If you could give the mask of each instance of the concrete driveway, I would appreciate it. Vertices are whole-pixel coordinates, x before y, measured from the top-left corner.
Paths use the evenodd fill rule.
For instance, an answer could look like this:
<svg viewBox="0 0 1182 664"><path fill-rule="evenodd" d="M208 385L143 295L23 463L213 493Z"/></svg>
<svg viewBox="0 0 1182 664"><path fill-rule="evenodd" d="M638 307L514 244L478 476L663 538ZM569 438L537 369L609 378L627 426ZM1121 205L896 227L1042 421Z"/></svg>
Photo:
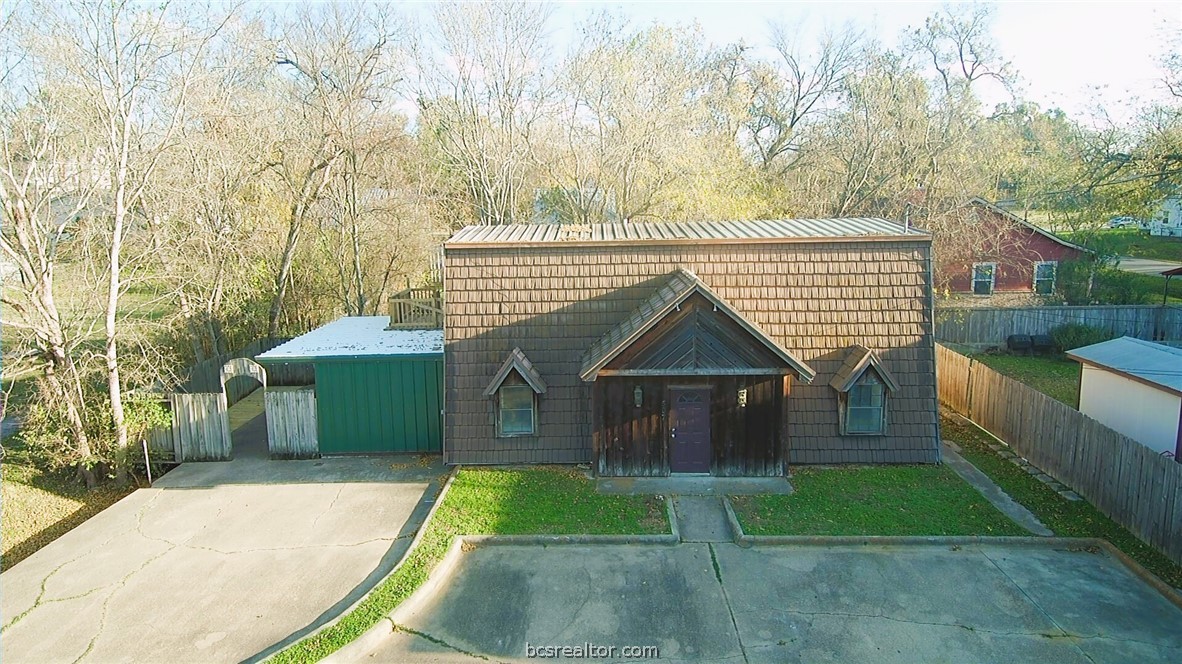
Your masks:
<svg viewBox="0 0 1182 664"><path fill-rule="evenodd" d="M286 461L252 459L223 463L186 464L165 476L154 488L137 491L0 575L3 657L5 662L235 662L251 658L337 614L380 579L397 560L426 512L420 498L444 472L437 459L423 464L417 456Z"/></svg>
<svg viewBox="0 0 1182 664"><path fill-rule="evenodd" d="M550 646L614 648L613 655L595 661L639 661L646 651L624 653L623 647L657 647L660 661L761 662L1092 662L1182 662L1182 611L1104 552L1053 549L1047 546L763 546L745 550L731 544L684 544L676 546L486 546L464 554L461 565L441 591L401 620L404 628L353 659L370 662L468 662L482 656L497 661L519 661Z"/></svg>

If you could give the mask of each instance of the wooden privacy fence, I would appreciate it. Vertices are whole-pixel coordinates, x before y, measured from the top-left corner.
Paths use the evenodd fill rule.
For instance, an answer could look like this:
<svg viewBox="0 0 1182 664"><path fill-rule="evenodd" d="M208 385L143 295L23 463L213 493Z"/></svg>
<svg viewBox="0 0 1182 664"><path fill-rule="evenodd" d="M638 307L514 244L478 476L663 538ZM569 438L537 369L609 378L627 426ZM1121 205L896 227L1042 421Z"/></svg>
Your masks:
<svg viewBox="0 0 1182 664"><path fill-rule="evenodd" d="M1115 305L1111 306L1066 306L1003 308L938 307L935 313L936 340L951 343L978 345L1002 345L1011 334L1045 334L1052 328L1069 323L1077 323L1101 328L1116 336L1128 336L1146 340L1182 340L1182 306Z"/></svg>
<svg viewBox="0 0 1182 664"><path fill-rule="evenodd" d="M272 458L289 459L316 457L318 453L316 406L315 392L310 389L267 389L265 403L269 448Z"/></svg>
<svg viewBox="0 0 1182 664"><path fill-rule="evenodd" d="M1057 480L1069 486L1110 517L1178 563L1182 563L1182 464L1163 456L1066 405L943 346L937 344L938 390L941 402L1009 444L1016 452Z"/></svg>
<svg viewBox="0 0 1182 664"><path fill-rule="evenodd" d="M149 432L147 439L150 450L175 462L229 460L231 453L231 439L224 395L217 393L179 394L169 396L172 415L172 426L155 429Z"/></svg>

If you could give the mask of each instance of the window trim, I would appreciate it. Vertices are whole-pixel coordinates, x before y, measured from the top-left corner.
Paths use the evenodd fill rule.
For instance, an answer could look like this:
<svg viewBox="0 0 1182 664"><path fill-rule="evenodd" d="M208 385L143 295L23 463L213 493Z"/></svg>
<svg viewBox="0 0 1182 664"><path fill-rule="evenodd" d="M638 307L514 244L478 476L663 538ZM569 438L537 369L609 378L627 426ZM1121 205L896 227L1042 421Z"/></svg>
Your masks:
<svg viewBox="0 0 1182 664"><path fill-rule="evenodd" d="M507 383L500 385L496 391L496 429L498 438L510 438L532 436L536 436L538 427L538 394L527 382L517 383ZM521 408L505 409L504 404L504 397L503 392L506 388L527 390L530 396L530 427L529 431L504 432L504 414L506 410L523 412L527 409Z"/></svg>
<svg viewBox="0 0 1182 664"><path fill-rule="evenodd" d="M970 276L970 290L973 295L981 297L985 297L994 294L996 288L997 266L997 262L980 262L973 263ZM989 291L988 293L978 293L976 289L976 285L978 281L985 281L977 279L977 268L980 266L990 266Z"/></svg>
<svg viewBox="0 0 1182 664"><path fill-rule="evenodd" d="M850 387L849 391L840 393L840 427L842 435L855 436L886 436L888 406L891 389L887 382L872 367L868 367L854 382ZM852 406L850 396L854 389L860 386L868 375L873 375L880 388L882 401L879 408L880 413L879 424L877 430L861 431L853 431L849 430L850 412L851 408L862 408L869 409L874 407Z"/></svg>
<svg viewBox="0 0 1182 664"><path fill-rule="evenodd" d="M1057 273L1058 261L1036 261L1033 266L1032 281L1032 292L1037 295L1054 295L1057 285ZM1038 269L1044 265L1048 265L1052 266L1052 274L1050 278L1051 288L1047 293L1040 293L1038 289L1038 284L1040 280L1038 276Z"/></svg>

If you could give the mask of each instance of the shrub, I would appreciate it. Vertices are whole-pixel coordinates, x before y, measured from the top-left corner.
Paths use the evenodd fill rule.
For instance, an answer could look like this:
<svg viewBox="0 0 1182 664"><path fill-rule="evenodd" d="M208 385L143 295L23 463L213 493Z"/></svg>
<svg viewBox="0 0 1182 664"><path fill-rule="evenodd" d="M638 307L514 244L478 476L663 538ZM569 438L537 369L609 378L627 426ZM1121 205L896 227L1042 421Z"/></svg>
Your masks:
<svg viewBox="0 0 1182 664"><path fill-rule="evenodd" d="M1105 329L1077 323L1069 323L1050 329L1050 335L1058 350L1062 352L1112 339L1116 336Z"/></svg>

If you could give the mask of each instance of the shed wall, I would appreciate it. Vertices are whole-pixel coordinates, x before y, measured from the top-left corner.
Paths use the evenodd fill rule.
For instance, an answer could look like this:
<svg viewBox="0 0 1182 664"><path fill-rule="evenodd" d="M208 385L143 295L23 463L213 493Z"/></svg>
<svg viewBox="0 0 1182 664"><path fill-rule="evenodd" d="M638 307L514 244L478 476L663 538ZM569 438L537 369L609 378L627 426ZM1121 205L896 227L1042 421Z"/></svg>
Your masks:
<svg viewBox="0 0 1182 664"><path fill-rule="evenodd" d="M356 360L318 361L315 366L316 380L317 437L321 454L413 452L440 452L442 443L441 391L443 361L441 357L371 358Z"/></svg>
<svg viewBox="0 0 1182 664"><path fill-rule="evenodd" d="M1080 412L1160 453L1164 451L1175 452L1178 442L1180 409L1182 405L1182 397L1096 367L1083 364L1080 386Z"/></svg>
<svg viewBox="0 0 1182 664"><path fill-rule="evenodd" d="M797 383L785 405L790 463L937 462L938 444L930 272L930 243L924 238L885 241L785 242L613 246L449 247L445 249L446 462L478 464L523 463L588 463L593 460L591 386L578 378L582 356L592 344L624 318L678 267L685 267L787 349L793 351L819 373L811 385ZM875 349L901 384L900 392L891 398L886 436L842 436L839 431L837 393L827 384L854 343ZM550 387L538 401L538 436L497 439L492 399L481 394L506 356L519 345Z"/></svg>

